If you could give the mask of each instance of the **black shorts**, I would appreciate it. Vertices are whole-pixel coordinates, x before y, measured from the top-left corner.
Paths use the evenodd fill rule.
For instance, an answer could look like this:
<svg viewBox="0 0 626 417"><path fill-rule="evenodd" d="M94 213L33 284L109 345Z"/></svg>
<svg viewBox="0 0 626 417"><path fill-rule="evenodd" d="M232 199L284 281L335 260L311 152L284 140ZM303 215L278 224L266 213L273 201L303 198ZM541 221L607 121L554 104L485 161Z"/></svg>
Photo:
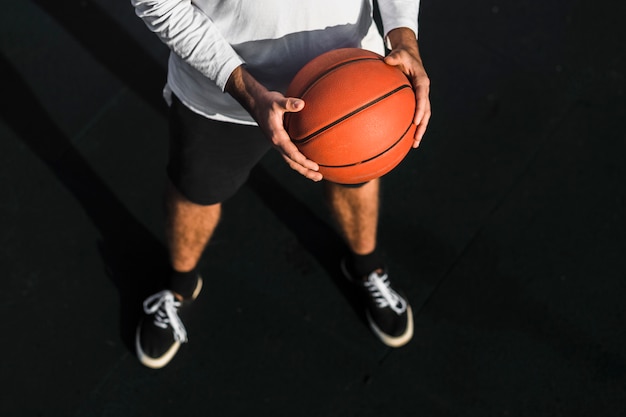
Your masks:
<svg viewBox="0 0 626 417"><path fill-rule="evenodd" d="M235 194L248 178L251 170L271 147L269 140L265 139L258 127L217 121L209 119L192 111L173 95L170 110L170 142L167 175L177 190L193 203L207 205L223 202Z"/></svg>

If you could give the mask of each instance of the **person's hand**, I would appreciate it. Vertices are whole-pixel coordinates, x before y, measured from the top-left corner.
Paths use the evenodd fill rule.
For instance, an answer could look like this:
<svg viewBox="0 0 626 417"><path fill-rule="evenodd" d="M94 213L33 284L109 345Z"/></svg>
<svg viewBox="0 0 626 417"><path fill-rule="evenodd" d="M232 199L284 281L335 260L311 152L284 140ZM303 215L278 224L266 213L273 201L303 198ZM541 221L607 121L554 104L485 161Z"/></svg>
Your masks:
<svg viewBox="0 0 626 417"><path fill-rule="evenodd" d="M429 96L430 88L430 80L424 68L420 55L417 41L414 33L411 29L405 28L398 28L389 32L388 37L392 47L391 51L384 59L387 64L400 68L407 76L411 81L415 93L416 101L416 109L414 118L414 122L417 127L415 134L413 147L417 148L425 133L431 114L431 108Z"/></svg>
<svg viewBox="0 0 626 417"><path fill-rule="evenodd" d="M284 114L287 112L297 112L303 109L305 104L302 99L283 96L281 93L268 91L259 98L259 104L256 108L253 116L262 130L271 142L275 149L279 151L283 158L291 168L307 178L316 181L322 180L322 174L318 172L319 168L318 164L308 159L301 153L293 142L284 128Z"/></svg>
<svg viewBox="0 0 626 417"><path fill-rule="evenodd" d="M226 86L226 91L241 103L255 120L264 134L291 168L302 175L314 181L322 180L322 174L318 172L319 165L302 154L291 140L283 125L284 116L285 112L297 112L303 109L305 104L303 100L296 98L288 98L278 92L268 90L259 83L242 67L238 67L231 75Z"/></svg>

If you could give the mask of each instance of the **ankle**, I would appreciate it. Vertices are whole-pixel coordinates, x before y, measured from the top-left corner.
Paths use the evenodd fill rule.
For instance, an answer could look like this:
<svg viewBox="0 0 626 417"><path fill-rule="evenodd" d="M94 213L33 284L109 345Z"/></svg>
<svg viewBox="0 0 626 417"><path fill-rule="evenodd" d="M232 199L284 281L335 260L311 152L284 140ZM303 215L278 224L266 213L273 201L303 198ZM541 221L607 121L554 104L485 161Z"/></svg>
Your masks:
<svg viewBox="0 0 626 417"><path fill-rule="evenodd" d="M181 272L173 269L170 274L167 285L167 288L172 291L177 300L181 301L192 298L198 282L198 273L195 268L189 271Z"/></svg>
<svg viewBox="0 0 626 417"><path fill-rule="evenodd" d="M384 263L381 255L376 248L372 252L364 255L360 254L352 253L348 260L347 265L348 269L353 276L360 279L365 279L374 271L383 269Z"/></svg>

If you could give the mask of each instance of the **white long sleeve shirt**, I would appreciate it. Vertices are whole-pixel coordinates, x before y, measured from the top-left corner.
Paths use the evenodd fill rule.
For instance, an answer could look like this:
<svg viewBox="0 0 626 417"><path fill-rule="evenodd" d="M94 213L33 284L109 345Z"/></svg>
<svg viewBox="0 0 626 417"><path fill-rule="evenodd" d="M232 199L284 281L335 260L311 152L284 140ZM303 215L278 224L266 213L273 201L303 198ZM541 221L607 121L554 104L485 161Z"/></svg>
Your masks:
<svg viewBox="0 0 626 417"><path fill-rule="evenodd" d="M267 88L284 93L289 83L297 71L315 56L332 49L343 47L359 47L384 54L384 42L374 23L372 0L130 0L137 14L145 23L171 50L168 65L168 75L163 97L169 102L172 92L192 110L209 118L245 124L256 124L246 110L224 90L227 80L234 69L241 64ZM378 0L385 35L394 28L407 27L418 33L419 0Z"/></svg>

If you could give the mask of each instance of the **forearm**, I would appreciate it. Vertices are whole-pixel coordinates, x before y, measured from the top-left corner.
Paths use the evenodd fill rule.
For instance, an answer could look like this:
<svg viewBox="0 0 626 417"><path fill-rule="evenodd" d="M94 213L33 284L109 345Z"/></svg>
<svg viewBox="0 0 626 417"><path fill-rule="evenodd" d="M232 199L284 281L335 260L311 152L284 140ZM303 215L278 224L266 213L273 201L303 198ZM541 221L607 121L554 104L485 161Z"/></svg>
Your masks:
<svg viewBox="0 0 626 417"><path fill-rule="evenodd" d="M242 66L237 66L232 72L229 77L224 90L234 98L255 118L255 109L258 107L260 98L264 96L269 91L262 85Z"/></svg>
<svg viewBox="0 0 626 417"><path fill-rule="evenodd" d="M418 49L418 43L416 35L410 28L400 27L402 28L396 28L390 31L387 36L391 49L403 47L404 48L414 49Z"/></svg>

